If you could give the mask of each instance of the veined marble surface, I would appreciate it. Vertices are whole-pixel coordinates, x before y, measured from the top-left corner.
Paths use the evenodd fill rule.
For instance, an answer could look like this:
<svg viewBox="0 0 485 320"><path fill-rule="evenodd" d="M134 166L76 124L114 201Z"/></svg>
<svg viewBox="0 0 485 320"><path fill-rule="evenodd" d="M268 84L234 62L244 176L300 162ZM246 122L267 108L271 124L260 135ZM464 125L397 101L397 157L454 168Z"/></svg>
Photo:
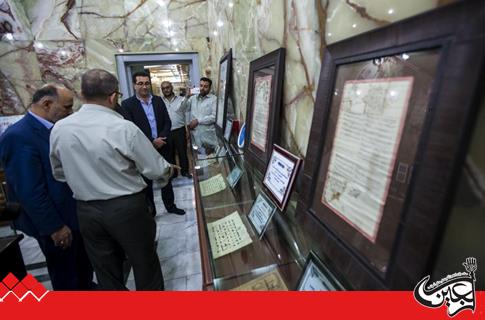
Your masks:
<svg viewBox="0 0 485 320"><path fill-rule="evenodd" d="M199 52L201 74L211 73L207 1L179 0L136 0L114 1L82 0L0 0L0 115L8 115L25 113L35 89L48 82L61 83L74 90L79 97L80 79L83 72L92 68L102 68L115 73L116 68L114 55L119 52L194 52ZM76 106L81 103L77 99Z"/></svg>
<svg viewBox="0 0 485 320"><path fill-rule="evenodd" d="M306 154L321 65L321 60L326 45L388 24L455 1L451 0L328 0L307 1L287 0L240 0L236 1L218 0L209 0L209 27L211 40L212 68L214 76L218 74L219 60L228 49L233 48L233 96L237 115L243 120L246 115L249 62L280 47L286 47L285 79L283 92L284 98L282 126L283 145L291 151L301 156Z"/></svg>
<svg viewBox="0 0 485 320"><path fill-rule="evenodd" d="M88 68L103 68L115 73L115 54L119 52L171 52L195 51L199 53L201 74L211 77L217 83L219 60L229 49L233 48L233 98L237 116L243 120L246 114L249 62L280 47L286 47L286 54L282 129L283 145L296 154L305 156L316 96L322 56L327 43L331 43L423 12L455 1L451 0L267 0L140 0L110 1L88 0L0 0L0 115L22 114L28 106L33 91L45 82L52 81L60 82L79 93L80 75Z"/></svg>

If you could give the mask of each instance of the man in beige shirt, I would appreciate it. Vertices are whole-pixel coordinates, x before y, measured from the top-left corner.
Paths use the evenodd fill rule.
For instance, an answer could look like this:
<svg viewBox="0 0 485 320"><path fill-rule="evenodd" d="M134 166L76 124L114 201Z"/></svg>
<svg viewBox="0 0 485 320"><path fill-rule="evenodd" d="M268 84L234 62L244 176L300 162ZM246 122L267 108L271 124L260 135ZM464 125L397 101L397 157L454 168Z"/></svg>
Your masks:
<svg viewBox="0 0 485 320"><path fill-rule="evenodd" d="M198 94L191 95L186 102L190 111L190 121L188 125L188 128L193 131L194 143L199 147L209 147L214 148L217 144L217 138L215 128L216 113L217 97L210 93L212 83L211 79L204 77L200 79L200 90Z"/></svg>
<svg viewBox="0 0 485 320"><path fill-rule="evenodd" d="M160 180L162 185L166 184L173 170L153 147L151 143L137 126L126 120L114 110L119 96L117 79L105 70L93 69L86 72L82 77L81 89L85 102L80 111L67 118L56 123L51 133L50 140L51 144L50 157L53 174L57 180L67 182L71 188L77 201L79 222L88 255L94 267L100 287L104 290L126 290L123 279L123 262L126 255L133 268L137 290L163 290L163 277L155 246L156 223L148 210L146 196L143 191L146 185L141 175L153 180Z"/></svg>

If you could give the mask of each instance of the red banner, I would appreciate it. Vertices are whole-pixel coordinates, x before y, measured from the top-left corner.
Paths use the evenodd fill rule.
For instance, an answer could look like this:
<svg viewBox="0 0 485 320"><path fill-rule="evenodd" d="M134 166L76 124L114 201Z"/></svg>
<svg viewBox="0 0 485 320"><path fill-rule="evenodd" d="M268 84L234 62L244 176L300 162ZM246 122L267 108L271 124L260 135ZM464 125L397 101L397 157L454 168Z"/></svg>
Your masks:
<svg viewBox="0 0 485 320"><path fill-rule="evenodd" d="M9 294L0 301L0 319L38 319L43 317L73 319L79 318L88 319L138 319L147 317L165 319L169 317L176 319L185 318L197 319L201 318L222 319L273 319L282 318L303 319L304 317L322 319L427 319L449 319L445 306L436 309L432 309L422 306L414 299L413 292L303 292L101 292L47 292L39 302L32 294L26 294L20 303L17 295ZM464 310L452 318L457 320L468 319L485 319L485 295L483 291L476 294L476 308L474 313L469 310Z"/></svg>

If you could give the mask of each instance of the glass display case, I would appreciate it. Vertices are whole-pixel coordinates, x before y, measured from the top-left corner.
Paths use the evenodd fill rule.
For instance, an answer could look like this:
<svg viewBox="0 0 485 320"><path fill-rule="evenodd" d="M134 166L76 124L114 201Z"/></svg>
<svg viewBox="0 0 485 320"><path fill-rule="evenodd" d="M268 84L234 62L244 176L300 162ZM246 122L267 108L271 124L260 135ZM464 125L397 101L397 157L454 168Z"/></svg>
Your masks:
<svg viewBox="0 0 485 320"><path fill-rule="evenodd" d="M200 161L203 162L194 165L205 165L206 159L213 159L227 156L228 155L235 155L242 154L243 150L238 148L234 137L232 134L227 141L222 135L216 134L215 127L214 130L190 130L190 143L193 157L195 162Z"/></svg>
<svg viewBox="0 0 485 320"><path fill-rule="evenodd" d="M259 237L248 218L248 215L255 199L262 190L262 174L244 161L244 155L230 151L224 156L202 158L195 148L194 157L194 179L201 251L204 289L213 290L294 290L301 275L308 251L305 247L303 232L295 222L295 212L297 196L294 192L288 206L283 212L276 210L263 234Z"/></svg>

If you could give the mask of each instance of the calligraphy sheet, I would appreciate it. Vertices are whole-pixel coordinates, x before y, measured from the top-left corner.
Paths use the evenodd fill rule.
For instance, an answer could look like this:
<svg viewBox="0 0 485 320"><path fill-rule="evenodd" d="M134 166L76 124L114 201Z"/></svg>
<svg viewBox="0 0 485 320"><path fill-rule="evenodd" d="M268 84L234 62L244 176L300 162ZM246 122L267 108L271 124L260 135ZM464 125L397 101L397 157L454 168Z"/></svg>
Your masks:
<svg viewBox="0 0 485 320"><path fill-rule="evenodd" d="M261 77L255 77L254 83L253 104L253 110L251 126L251 143L264 152L266 149L267 135L270 106L271 89L272 75Z"/></svg>
<svg viewBox="0 0 485 320"><path fill-rule="evenodd" d="M267 273L242 285L232 289L232 291L287 291L288 289L285 283L278 270L274 270Z"/></svg>
<svg viewBox="0 0 485 320"><path fill-rule="evenodd" d="M202 197L209 196L224 190L225 188L226 190L226 184L222 175L221 174L217 174L217 175L201 182L199 183L201 195Z"/></svg>
<svg viewBox="0 0 485 320"><path fill-rule="evenodd" d="M291 179L292 174L295 168L295 163L290 160L282 154L277 151L278 150L273 150L265 176L263 182L277 199L281 203L284 199L288 189L290 185Z"/></svg>
<svg viewBox="0 0 485 320"><path fill-rule="evenodd" d="M238 212L236 211L221 219L207 224L207 228L213 257L215 259L233 252L236 251L245 246L252 243L252 240Z"/></svg>
<svg viewBox="0 0 485 320"><path fill-rule="evenodd" d="M223 127L224 109L225 99L226 86L227 70L227 66L228 60L225 60L221 65L220 63L219 82L218 93L217 102L217 113L216 117L217 117L216 121L217 125L221 128Z"/></svg>
<svg viewBox="0 0 485 320"><path fill-rule="evenodd" d="M375 241L383 210L387 196L396 156L406 115L413 82L413 77L354 81L347 81L344 87L328 169L321 201L370 240Z"/></svg>

